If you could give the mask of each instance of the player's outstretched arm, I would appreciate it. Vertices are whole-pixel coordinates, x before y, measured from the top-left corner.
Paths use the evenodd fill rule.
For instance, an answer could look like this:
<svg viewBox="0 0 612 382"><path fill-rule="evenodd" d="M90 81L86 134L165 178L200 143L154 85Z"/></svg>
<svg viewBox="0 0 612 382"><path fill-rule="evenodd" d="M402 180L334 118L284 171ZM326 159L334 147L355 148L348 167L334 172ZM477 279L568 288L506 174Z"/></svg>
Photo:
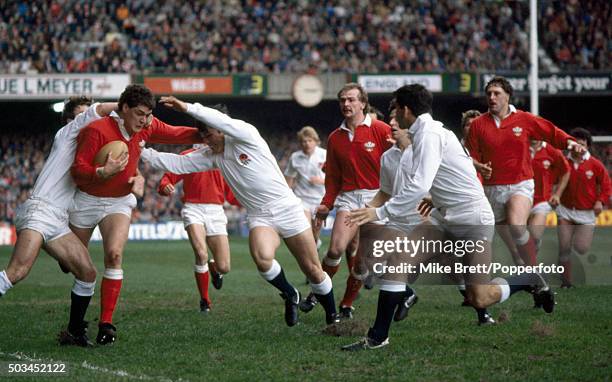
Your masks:
<svg viewBox="0 0 612 382"><path fill-rule="evenodd" d="M215 167L211 159L204 155L204 151L209 149L205 148L194 151L186 155L182 155L158 152L154 149L146 148L142 150L141 157L145 162L150 164L154 169L177 174L185 174L210 170Z"/></svg>
<svg viewBox="0 0 612 382"><path fill-rule="evenodd" d="M99 116L104 117L108 116L109 115L114 111L118 110L118 103L116 102L104 102L106 103L101 103L96 106L96 111Z"/></svg>
<svg viewBox="0 0 612 382"><path fill-rule="evenodd" d="M164 96L166 97L161 97L159 102L163 105L165 106L173 109L180 112L187 112L187 103L182 101L177 98L173 96Z"/></svg>
<svg viewBox="0 0 612 382"><path fill-rule="evenodd" d="M234 119L227 115L215 109L206 107L198 103L188 103L180 100L173 96L161 97L160 103L177 111L185 112L209 126L222 132L227 135L246 142L252 142L252 138L254 134L258 134L255 127L242 120Z"/></svg>

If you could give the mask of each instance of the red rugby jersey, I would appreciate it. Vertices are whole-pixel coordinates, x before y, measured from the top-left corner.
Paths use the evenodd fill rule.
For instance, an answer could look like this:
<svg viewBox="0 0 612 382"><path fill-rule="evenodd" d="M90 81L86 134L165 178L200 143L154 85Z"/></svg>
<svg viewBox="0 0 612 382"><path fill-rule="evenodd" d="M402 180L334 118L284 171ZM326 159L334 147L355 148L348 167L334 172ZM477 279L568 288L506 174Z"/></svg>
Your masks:
<svg viewBox="0 0 612 382"><path fill-rule="evenodd" d="M161 179L158 189L159 195L165 195L162 190L169 184L174 185L183 180L183 195L181 199L183 203L214 204L223 204L225 200L234 205L239 205L230 188L224 180L219 169L214 169L208 171L179 175L171 173L165 173ZM191 149L181 152L182 156L195 150Z"/></svg>
<svg viewBox="0 0 612 382"><path fill-rule="evenodd" d="M534 173L534 181L535 185L533 205L549 200L552 195L553 186L561 176L570 171L570 167L562 152L543 142L541 147L535 153L532 157L532 165Z"/></svg>
<svg viewBox="0 0 612 382"><path fill-rule="evenodd" d="M492 162L492 178L484 180L484 185L500 185L515 184L534 177L529 149L531 140L539 140L548 142L553 146L560 149L567 149L567 140L573 140L573 138L558 128L551 122L527 112L517 110L501 121L499 129L496 125L492 115L488 112L475 119L472 123L466 141L466 145L472 157L482 163Z"/></svg>
<svg viewBox="0 0 612 382"><path fill-rule="evenodd" d="M373 190L379 188L380 159L383 153L392 146L390 141L391 129L386 123L378 120L373 121L367 115L364 122L355 128L353 139L349 138L349 130L343 125L332 132L328 139L327 152L325 168L325 194L321 203L332 210L336 198L339 193L361 189L368 189Z"/></svg>
<svg viewBox="0 0 612 382"><path fill-rule="evenodd" d="M71 170L72 176L78 188L88 194L100 197L118 197L128 195L131 191L132 184L128 183L129 178L136 174L138 163L142 149L146 143L183 144L190 144L202 142L197 129L188 127L168 125L154 117L150 125L132 136L128 139L123 135L115 118L110 116L98 120L90 124L79 133L75 158ZM130 158L125 169L109 179L103 180L96 176L95 171L98 166L94 164L95 154L106 144L119 139L127 144Z"/></svg>
<svg viewBox="0 0 612 382"><path fill-rule="evenodd" d="M586 153L583 157L583 161L578 163L569 158L570 163L571 173L568 184L561 198L561 204L568 208L573 208L579 210L589 210L593 209L595 202L599 200L605 205L608 204L612 189L610 177L607 170L602 162L590 155L590 153Z"/></svg>

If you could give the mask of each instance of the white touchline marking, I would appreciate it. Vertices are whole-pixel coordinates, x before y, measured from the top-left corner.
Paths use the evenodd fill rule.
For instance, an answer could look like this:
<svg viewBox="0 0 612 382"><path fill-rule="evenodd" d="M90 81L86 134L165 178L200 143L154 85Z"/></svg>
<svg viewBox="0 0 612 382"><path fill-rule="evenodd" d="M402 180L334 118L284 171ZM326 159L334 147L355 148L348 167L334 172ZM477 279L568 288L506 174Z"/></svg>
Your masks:
<svg viewBox="0 0 612 382"><path fill-rule="evenodd" d="M70 363L71 366L79 366L82 368L105 374L110 374L116 376L141 380L154 380L166 382L173 382L172 379L165 377L153 377L145 375L134 375L122 370L112 370L94 365L91 364L84 360L81 364L75 363ZM57 363L63 363L68 364L68 362L59 360L39 358L32 357L22 352L5 353L0 350L0 356L6 356L21 360L32 362ZM176 381L188 381L181 378Z"/></svg>

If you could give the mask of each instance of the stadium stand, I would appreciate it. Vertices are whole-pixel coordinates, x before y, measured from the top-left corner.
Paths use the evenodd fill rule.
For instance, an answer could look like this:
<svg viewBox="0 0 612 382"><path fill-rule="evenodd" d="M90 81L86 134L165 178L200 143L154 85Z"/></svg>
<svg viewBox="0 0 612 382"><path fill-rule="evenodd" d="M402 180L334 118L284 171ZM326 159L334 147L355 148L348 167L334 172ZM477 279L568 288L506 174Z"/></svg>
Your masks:
<svg viewBox="0 0 612 382"><path fill-rule="evenodd" d="M370 72L401 71L424 72L491 70L526 70L528 66L527 34L528 2L428 1L361 1L357 3L347 1L219 1L200 2L137 0L121 3L96 0L0 2L0 71L4 73L151 72L178 73L193 72L221 73L250 72L296 73L309 70L321 72ZM572 69L609 69L612 61L608 42L612 33L609 24L611 6L608 1L572 1L566 2L541 1L541 43L558 67Z"/></svg>
<svg viewBox="0 0 612 382"><path fill-rule="evenodd" d="M612 36L612 29L608 20L612 15L612 6L611 2L590 0L580 1L573 0L566 2L546 2L541 12L540 33L540 41L559 67L564 70L609 69L612 56L609 42Z"/></svg>

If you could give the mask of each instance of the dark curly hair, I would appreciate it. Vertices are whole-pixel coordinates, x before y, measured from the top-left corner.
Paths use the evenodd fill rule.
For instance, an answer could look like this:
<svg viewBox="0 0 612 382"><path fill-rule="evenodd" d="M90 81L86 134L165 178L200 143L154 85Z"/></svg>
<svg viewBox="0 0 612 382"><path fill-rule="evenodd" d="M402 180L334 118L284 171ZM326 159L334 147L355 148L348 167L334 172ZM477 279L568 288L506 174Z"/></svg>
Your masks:
<svg viewBox="0 0 612 382"><path fill-rule="evenodd" d="M433 96L423 85L417 84L412 84L408 85L405 85L397 89L393 94L395 102L399 107L407 107L411 110L415 117L417 117L425 113L431 113L432 110Z"/></svg>
<svg viewBox="0 0 612 382"><path fill-rule="evenodd" d="M502 88L511 98L513 94L513 88L509 81L504 77L500 76L494 76L494 77L490 79L487 83L485 87L485 93L489 88L491 86L498 86Z"/></svg>
<svg viewBox="0 0 612 382"><path fill-rule="evenodd" d="M124 104L125 104L130 108L136 107L142 105L152 110L155 106L155 100L153 94L150 89L142 85L136 84L128 85L119 97L118 106L120 110L122 109Z"/></svg>
<svg viewBox="0 0 612 382"><path fill-rule="evenodd" d="M592 134L586 129L580 127L576 127L578 128L575 128L570 131L570 135L576 139L582 139L586 141L587 143L587 147L591 147L593 142L592 138Z"/></svg>

